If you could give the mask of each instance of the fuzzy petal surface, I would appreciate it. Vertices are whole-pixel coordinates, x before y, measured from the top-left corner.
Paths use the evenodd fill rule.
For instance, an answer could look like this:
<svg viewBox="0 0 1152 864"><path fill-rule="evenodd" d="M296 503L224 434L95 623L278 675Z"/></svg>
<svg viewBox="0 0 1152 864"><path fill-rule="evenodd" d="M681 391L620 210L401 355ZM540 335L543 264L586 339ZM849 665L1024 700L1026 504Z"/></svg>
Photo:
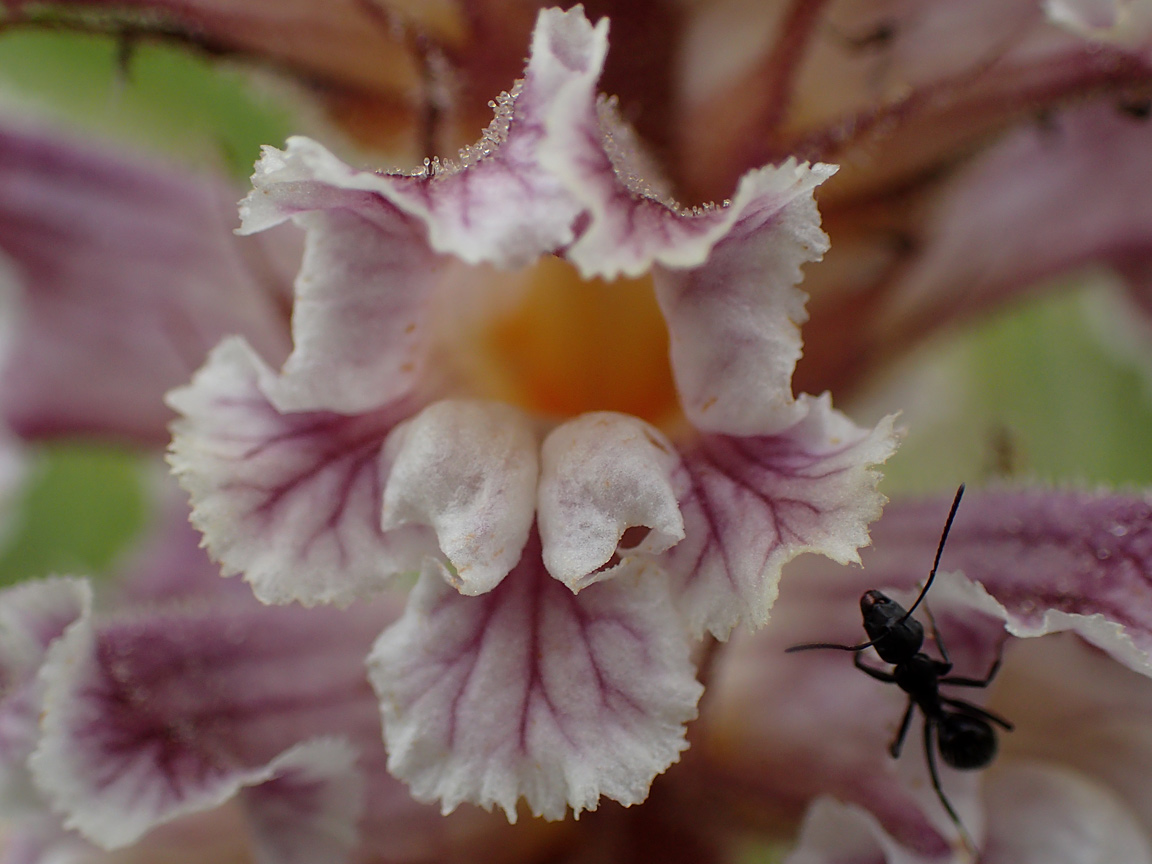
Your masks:
<svg viewBox="0 0 1152 864"><path fill-rule="evenodd" d="M548 574L540 559L540 541L534 532L518 565L496 589L478 598L463 597L446 585L438 563L429 560L402 619L380 637L368 662L372 680L379 695L392 774L408 783L418 800L439 800L447 813L464 801L499 807L515 822L520 797L533 815L553 820L596 807L603 796L627 805L644 801L653 778L675 762L686 745L684 723L695 717L700 688L664 582L640 571L591 586L577 596Z"/></svg>
<svg viewBox="0 0 1152 864"><path fill-rule="evenodd" d="M461 152L457 162L436 163L416 176L351 169L313 140L291 138L284 152L266 147L253 179L254 189L240 208L245 232L258 232L292 217L308 230L308 249L296 286L297 302L293 322L294 351L285 366L280 408L298 410L321 408L348 412L370 410L406 394L421 376L428 333L423 315L449 255L468 264L520 267L571 242L579 205L555 177L540 166L538 154L546 113L561 94L572 91L591 104L606 48L607 21L593 29L581 11L541 13L523 82L497 100L495 118L478 143Z"/></svg>
<svg viewBox="0 0 1152 864"><path fill-rule="evenodd" d="M827 395L817 398L804 396L796 403L807 411L803 420L781 434L743 438L708 434L681 452L686 479L681 503L687 538L665 555L667 565L680 582L680 601L694 633L709 631L722 640L741 620L760 627L767 621L784 563L805 552L817 552L841 563L858 562L857 548L868 544L868 524L879 516L885 498L876 490L880 475L870 467L884 461L894 452L897 440L891 416L871 430L859 428L833 408Z"/></svg>
<svg viewBox="0 0 1152 864"><path fill-rule="evenodd" d="M807 318L804 306L806 295L795 286L802 280L801 264L820 259L829 246L812 195L813 189L834 172L834 166L788 163L776 168L763 168L744 176L731 206L693 218L718 220L707 243L702 243L694 260L672 260L654 272L657 297L669 328L672 364L683 407L693 425L704 431L743 436L774 434L794 424L804 415L804 409L792 400L791 377L802 348L799 327Z"/></svg>
<svg viewBox="0 0 1152 864"><path fill-rule="evenodd" d="M517 564L534 519L538 466L536 434L528 418L515 408L501 403L469 400L448 400L435 403L397 429L390 437L385 456L392 465L384 495L382 526L385 531L413 524L432 528L453 569L447 572L453 586L463 594L476 595L491 590Z"/></svg>
<svg viewBox="0 0 1152 864"><path fill-rule="evenodd" d="M344 603L378 589L388 575L418 566L419 555L436 548L420 529L408 527L386 536L381 527L381 511L389 467L381 461L381 449L388 433L410 412L408 406L392 406L370 414L349 416L327 412L280 413L268 394L281 382L241 339L223 341L189 386L169 393L169 403L184 416L174 424L170 464L192 501L192 523L204 533L210 554L223 565L224 574L243 573L263 602Z"/></svg>
<svg viewBox="0 0 1152 864"><path fill-rule="evenodd" d="M211 810L247 789L244 799L258 843L270 862L306 862L313 851L325 860L343 860L357 841L364 781L352 741L359 743L358 727L372 729L373 703L358 660L375 631L392 616L386 609L371 606L355 615L329 610L274 609L249 601L238 610L153 614L97 626L87 614L50 647L40 678L45 689L41 735L30 763L36 785L65 823L105 849L131 845L152 828L188 814ZM294 824L295 849L287 848L281 826Z"/></svg>
<svg viewBox="0 0 1152 864"><path fill-rule="evenodd" d="M544 563L550 573L576 591L613 573L629 555L662 553L685 537L676 482L681 476L679 459L672 444L657 429L633 417L605 412L586 414L554 429L543 444L538 516ZM631 528L643 533L640 539L622 546L624 535Z"/></svg>
<svg viewBox="0 0 1152 864"><path fill-rule="evenodd" d="M1007 824L983 799L998 773L1028 759L1078 774L1095 791L1089 796L1124 824L1137 823L1146 838L1152 836L1152 799L1145 779L1152 770L1152 666L1148 665L1147 624L1140 617L1152 600L1146 577L1148 503L1141 496L1056 490L1003 490L968 490L956 518L928 601L958 675L982 679L999 653L1004 667L990 689L946 690L946 694L984 705L1013 722L1017 729L1001 734L1001 752L989 770L973 775L940 767L943 786L972 836L992 849ZM817 641L849 645L862 641L859 596L876 587L907 606L930 568L952 496L931 499L894 501L873 530L874 547L863 554L865 569L843 568L816 557L797 562L773 611L773 627L735 642L710 690L710 726L701 744L748 797L796 815L802 802L824 793L866 808L902 847L929 859L944 855L956 833L927 784L918 722L913 722L901 759L891 761L886 752L907 700L898 688L872 680L855 669L846 651L783 652L789 646ZM953 570L958 566L982 581L978 585ZM787 693L787 699L765 700L763 693ZM869 651L864 662L878 663Z"/></svg>

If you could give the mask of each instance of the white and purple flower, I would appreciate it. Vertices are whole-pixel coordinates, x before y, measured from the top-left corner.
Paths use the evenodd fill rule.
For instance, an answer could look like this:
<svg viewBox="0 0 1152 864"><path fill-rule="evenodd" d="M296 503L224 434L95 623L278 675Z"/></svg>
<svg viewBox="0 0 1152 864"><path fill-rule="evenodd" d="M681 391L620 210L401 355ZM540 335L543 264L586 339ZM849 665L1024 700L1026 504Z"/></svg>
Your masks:
<svg viewBox="0 0 1152 864"><path fill-rule="evenodd" d="M524 80L496 102L496 117L480 142L451 164L434 164L415 176L355 170L309 139L291 138L285 151L266 150L241 211L245 233L293 220L308 232L293 314L294 351L278 373L242 338L221 342L190 385L168 396L177 412L170 463L194 502L192 518L227 574L242 573L262 601L347 604L375 593L400 572L421 571L405 615L379 639L368 662L384 719L390 770L424 800L501 806L512 820L521 797L532 813L554 819L595 806L602 795L629 805L644 800L651 780L678 758L701 691L690 656L693 638L766 622L784 562L809 551L852 562L882 504L873 470L896 446L891 417L872 430L858 428L832 408L828 396L793 398L790 385L804 313L800 266L826 249L811 192L833 169L790 163L749 173L725 205L687 210L660 194L641 166L630 133L595 89L607 46L607 20L592 26L579 10L541 12ZM675 388L653 393L643 363L636 378L618 347L643 337L645 364L663 355L662 328L651 326L657 303L667 329ZM571 357L548 334L548 315L584 316ZM635 316L603 321L596 306L629 303Z"/></svg>

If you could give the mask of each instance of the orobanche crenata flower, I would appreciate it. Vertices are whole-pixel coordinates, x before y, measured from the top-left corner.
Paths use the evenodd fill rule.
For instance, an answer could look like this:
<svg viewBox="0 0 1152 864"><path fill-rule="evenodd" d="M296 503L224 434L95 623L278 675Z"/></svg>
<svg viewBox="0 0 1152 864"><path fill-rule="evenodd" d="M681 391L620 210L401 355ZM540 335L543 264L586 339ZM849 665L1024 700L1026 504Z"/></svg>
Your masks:
<svg viewBox="0 0 1152 864"><path fill-rule="evenodd" d="M305 137L264 153L241 211L243 232L253 234L291 220L306 230L305 254L295 286L292 353L278 372L239 336L218 345L190 384L168 395L176 412L170 462L193 503L192 520L226 574L242 574L264 603L351 604L373 596L398 574L420 572L403 614L379 636L368 658L392 771L418 799L501 807L513 821L522 797L533 814L552 819L594 808L603 795L628 805L643 800L654 777L678 759L701 692L691 654L695 640L767 621L783 564L805 551L853 562L882 503L873 466L896 447L892 417L863 430L833 409L828 395L793 397L790 384L805 315L800 268L827 248L811 192L834 168L793 162L749 172L725 204L687 210L664 195L611 102L595 92L607 46L608 20L592 25L578 8L540 13L523 81L494 101L495 118L477 145L413 175L357 170Z"/></svg>

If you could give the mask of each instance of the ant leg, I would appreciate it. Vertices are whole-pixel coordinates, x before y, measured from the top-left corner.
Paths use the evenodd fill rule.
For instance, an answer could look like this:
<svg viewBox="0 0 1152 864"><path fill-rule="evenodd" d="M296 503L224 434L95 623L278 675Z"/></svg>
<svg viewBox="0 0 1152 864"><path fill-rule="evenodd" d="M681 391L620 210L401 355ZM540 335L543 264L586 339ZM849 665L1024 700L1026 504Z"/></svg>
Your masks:
<svg viewBox="0 0 1152 864"><path fill-rule="evenodd" d="M954 677L942 678L939 683L967 687L985 688L993 681L998 673L1001 666L1001 657L998 656L984 679L975 679L963 677Z"/></svg>
<svg viewBox="0 0 1152 864"><path fill-rule="evenodd" d="M1013 731L1015 726L1011 722L988 710L961 700L941 696L939 701L956 709L961 713L971 716L979 717L997 724L1008 731Z"/></svg>
<svg viewBox="0 0 1152 864"><path fill-rule="evenodd" d="M903 716L898 733L889 746L889 752L891 757L895 759L900 756L906 735L908 731L914 710L915 705L914 701L910 698L907 708Z"/></svg>
<svg viewBox="0 0 1152 864"><path fill-rule="evenodd" d="M863 663L861 659L861 653L854 654L854 665L859 669L875 679L885 683L896 683L896 679L894 675L884 670L873 668Z"/></svg>
<svg viewBox="0 0 1152 864"><path fill-rule="evenodd" d="M934 617L926 601L923 605L923 609L928 619L930 627L932 640L935 644L942 658L942 661L935 661L937 674L941 676L947 675L952 668L952 664L943 640L937 628Z"/></svg>
<svg viewBox="0 0 1152 864"><path fill-rule="evenodd" d="M974 858L978 855L978 850L960 819L945 795L940 781L935 758L935 737L936 725L934 720L930 717L926 717L923 734L926 758L932 785L939 799L947 813L958 829L962 842Z"/></svg>

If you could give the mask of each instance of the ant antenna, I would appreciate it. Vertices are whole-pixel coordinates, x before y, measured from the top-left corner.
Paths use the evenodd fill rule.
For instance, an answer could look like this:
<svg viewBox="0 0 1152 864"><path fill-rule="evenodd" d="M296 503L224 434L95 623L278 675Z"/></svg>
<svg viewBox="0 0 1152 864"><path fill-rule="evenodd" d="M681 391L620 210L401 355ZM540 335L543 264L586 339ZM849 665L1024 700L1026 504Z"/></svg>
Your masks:
<svg viewBox="0 0 1152 864"><path fill-rule="evenodd" d="M897 624L904 624L924 599L936 575L940 560L955 517L965 489L965 484L961 483L956 493L939 542L933 565L927 580L921 592L913 604Z"/></svg>

